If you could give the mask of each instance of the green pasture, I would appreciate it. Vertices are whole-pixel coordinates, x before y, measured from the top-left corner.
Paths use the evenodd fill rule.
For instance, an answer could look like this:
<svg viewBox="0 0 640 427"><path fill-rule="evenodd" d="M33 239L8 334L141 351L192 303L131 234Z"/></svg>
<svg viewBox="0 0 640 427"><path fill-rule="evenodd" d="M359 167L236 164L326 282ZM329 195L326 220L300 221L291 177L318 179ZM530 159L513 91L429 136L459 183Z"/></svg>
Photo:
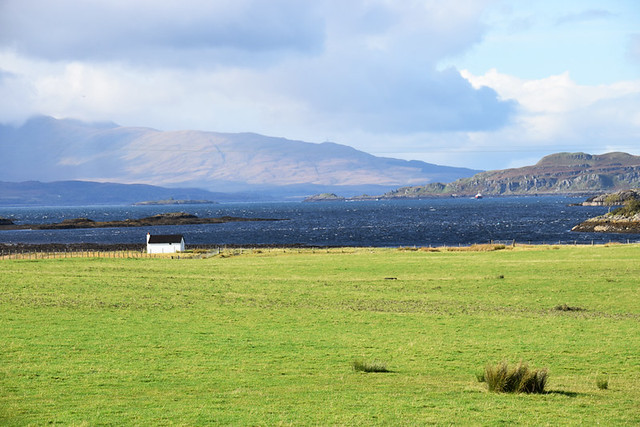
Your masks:
<svg viewBox="0 0 640 427"><path fill-rule="evenodd" d="M218 256L202 259L134 259L78 258L0 261L0 425L132 425L378 425L514 425L640 425L640 245L612 245L589 247L519 247L493 251L358 249L245 251L237 256ZM487 364L505 361L526 361L534 368L549 368L548 393L536 395L488 393L486 385L475 378ZM360 373L351 367L355 359L385 364L391 373ZM597 388L597 378L608 378L608 389ZM555 309L563 305L574 310Z"/></svg>

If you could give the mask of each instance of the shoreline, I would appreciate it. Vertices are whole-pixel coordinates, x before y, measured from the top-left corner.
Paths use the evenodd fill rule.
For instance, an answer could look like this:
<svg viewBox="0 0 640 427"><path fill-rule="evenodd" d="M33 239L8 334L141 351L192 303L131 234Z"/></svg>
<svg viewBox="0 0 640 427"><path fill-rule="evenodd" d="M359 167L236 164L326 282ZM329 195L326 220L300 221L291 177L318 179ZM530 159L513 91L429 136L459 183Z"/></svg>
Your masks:
<svg viewBox="0 0 640 427"><path fill-rule="evenodd" d="M194 215L183 212L173 212L169 213L159 214L148 217L137 219L131 219L111 221L97 221L87 218L80 218L66 219L57 223L31 224L16 224L11 220L4 218L0 218L0 230L39 230L72 229L110 228L131 227L145 227L163 225L172 225L220 224L231 222L252 222L275 221L284 221L288 219L268 218L251 218L227 216L208 218L200 218Z"/></svg>

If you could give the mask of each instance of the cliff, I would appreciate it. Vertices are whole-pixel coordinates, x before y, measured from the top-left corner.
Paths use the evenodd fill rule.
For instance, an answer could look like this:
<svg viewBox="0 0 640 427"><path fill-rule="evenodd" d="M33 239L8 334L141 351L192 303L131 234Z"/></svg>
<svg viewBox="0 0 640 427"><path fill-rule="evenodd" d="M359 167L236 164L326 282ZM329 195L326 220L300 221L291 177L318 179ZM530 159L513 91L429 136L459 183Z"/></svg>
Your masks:
<svg viewBox="0 0 640 427"><path fill-rule="evenodd" d="M599 155L593 155L585 153L559 153L547 156L534 165L518 168L481 172L469 178L463 178L447 184L434 183L418 186L402 187L384 194L382 198L413 198L456 195L469 196L479 193L486 195L534 195L557 194L584 194L608 191L624 190L640 186L640 156L635 156L625 153L616 152Z"/></svg>
<svg viewBox="0 0 640 427"><path fill-rule="evenodd" d="M621 206L633 200L640 200L640 189L632 189L628 190L623 190L613 193L608 193L590 197L584 202L579 205L585 206Z"/></svg>

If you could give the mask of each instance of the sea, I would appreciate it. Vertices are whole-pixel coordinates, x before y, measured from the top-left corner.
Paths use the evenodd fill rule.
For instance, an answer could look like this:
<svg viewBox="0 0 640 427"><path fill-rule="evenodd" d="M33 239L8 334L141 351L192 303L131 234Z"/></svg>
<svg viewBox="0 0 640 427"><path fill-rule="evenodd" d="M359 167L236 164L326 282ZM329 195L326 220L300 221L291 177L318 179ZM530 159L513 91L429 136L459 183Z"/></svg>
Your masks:
<svg viewBox="0 0 640 427"><path fill-rule="evenodd" d="M140 206L0 207L0 217L11 218L16 224L51 223L73 218L85 217L97 221L107 221L140 218L166 212L186 212L202 217L218 217L225 216L280 219L282 221L232 222L219 224L63 230L0 230L0 243L23 243L32 244L55 243L97 243L102 244L145 243L147 231L153 234L183 234L187 245L273 245L277 246L298 245L304 246L387 247L461 246L493 242L531 244L596 244L612 242L640 242L640 234L588 233L571 232L571 228L585 219L608 212L609 208L574 206L570 204L582 202L584 197L543 196L539 197L512 197L458 198L306 203L302 202L238 203L168 206Z"/></svg>

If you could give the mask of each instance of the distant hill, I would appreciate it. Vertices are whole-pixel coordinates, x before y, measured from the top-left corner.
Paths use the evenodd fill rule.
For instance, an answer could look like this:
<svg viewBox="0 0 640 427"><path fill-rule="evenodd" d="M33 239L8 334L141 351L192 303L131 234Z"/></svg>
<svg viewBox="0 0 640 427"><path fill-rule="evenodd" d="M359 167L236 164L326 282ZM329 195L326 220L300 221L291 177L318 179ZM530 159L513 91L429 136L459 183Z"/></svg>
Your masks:
<svg viewBox="0 0 640 427"><path fill-rule="evenodd" d="M16 182L37 180L44 182L78 180L85 181L147 184L166 187L195 187L217 192L258 191L262 193L273 191L288 195L305 195L321 192L345 191L354 194L361 192L387 191L399 186L440 181L448 182L475 174L476 170L435 165L423 162L377 157L347 146L328 142L319 144L264 136L250 133L235 134L197 131L177 131L165 132L147 128L123 127L113 123L88 123L72 120L60 120L49 117L35 117L19 127L0 126L0 146L2 150L0 161L0 181Z"/></svg>
<svg viewBox="0 0 640 427"><path fill-rule="evenodd" d="M236 201L248 198L251 195L231 195L223 193L215 193L204 190L189 188L168 188L139 184L123 184L70 181L64 181L48 183L33 181L14 183L0 181L0 206L42 205L55 206L129 204L154 199L205 199L221 201Z"/></svg>
<svg viewBox="0 0 640 427"><path fill-rule="evenodd" d="M623 190L640 187L640 157L620 152L615 152L599 155L594 155L583 153L559 153L546 156L535 165L518 168L481 172L469 178L460 179L450 183L433 183L425 185L402 187L384 194L383 198L411 198L456 195L468 196L480 193L488 195L581 194Z"/></svg>

